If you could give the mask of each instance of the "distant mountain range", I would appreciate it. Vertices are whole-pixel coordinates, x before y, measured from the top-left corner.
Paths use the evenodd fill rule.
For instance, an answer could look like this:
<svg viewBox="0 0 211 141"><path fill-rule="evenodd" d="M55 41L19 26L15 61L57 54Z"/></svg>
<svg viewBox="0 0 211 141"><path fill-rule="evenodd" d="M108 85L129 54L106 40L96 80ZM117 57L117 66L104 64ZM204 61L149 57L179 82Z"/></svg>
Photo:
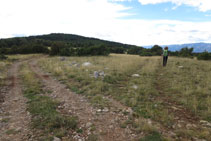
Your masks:
<svg viewBox="0 0 211 141"><path fill-rule="evenodd" d="M194 48L194 52L202 52L206 51L211 52L211 43L192 43L188 44L182 44L168 45L160 45L163 47L168 46L170 51L178 51L185 47L192 48ZM146 48L150 48L153 46L143 46Z"/></svg>

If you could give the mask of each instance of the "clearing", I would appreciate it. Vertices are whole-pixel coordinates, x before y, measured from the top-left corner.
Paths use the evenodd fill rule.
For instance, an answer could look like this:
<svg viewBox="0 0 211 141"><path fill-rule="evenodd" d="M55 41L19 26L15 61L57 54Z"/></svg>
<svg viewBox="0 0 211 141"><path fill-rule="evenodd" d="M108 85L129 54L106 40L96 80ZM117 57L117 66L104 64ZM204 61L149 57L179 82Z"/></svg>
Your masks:
<svg viewBox="0 0 211 141"><path fill-rule="evenodd" d="M1 89L0 94L0 140L15 140L19 141L26 140L70 140L83 141L87 140L91 141L100 140L106 141L141 140L145 141L174 140L194 140L196 141L211 140L211 84L211 62L207 61L200 61L193 59L170 57L167 66L162 68L162 57L142 57L134 55L122 55L112 54L107 57L50 57L42 55L38 55L10 56L8 61L0 61L0 85Z"/></svg>

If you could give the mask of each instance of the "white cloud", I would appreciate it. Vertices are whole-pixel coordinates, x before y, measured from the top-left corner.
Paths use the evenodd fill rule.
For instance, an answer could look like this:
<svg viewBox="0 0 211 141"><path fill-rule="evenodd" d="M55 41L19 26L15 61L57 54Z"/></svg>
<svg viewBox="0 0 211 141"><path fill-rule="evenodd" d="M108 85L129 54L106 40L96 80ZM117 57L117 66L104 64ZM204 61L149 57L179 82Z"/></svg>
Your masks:
<svg viewBox="0 0 211 141"><path fill-rule="evenodd" d="M0 0L0 38L12 37L16 35L33 35L53 33L66 33L77 34L85 36L93 37L125 43L139 45L164 44L195 42L201 39L206 42L210 42L211 32L210 26L211 22L200 22L196 23L192 22L187 22L164 20L142 20L118 19L131 14L124 11L130 8L122 5L110 2L106 0L17 0ZM196 30L199 32L190 32Z"/></svg>
<svg viewBox="0 0 211 141"><path fill-rule="evenodd" d="M200 11L205 12L209 10L211 10L211 1L209 0L138 0L141 4L145 5L150 4L154 4L163 3L170 2L178 6L182 5L183 4L194 7L197 7Z"/></svg>

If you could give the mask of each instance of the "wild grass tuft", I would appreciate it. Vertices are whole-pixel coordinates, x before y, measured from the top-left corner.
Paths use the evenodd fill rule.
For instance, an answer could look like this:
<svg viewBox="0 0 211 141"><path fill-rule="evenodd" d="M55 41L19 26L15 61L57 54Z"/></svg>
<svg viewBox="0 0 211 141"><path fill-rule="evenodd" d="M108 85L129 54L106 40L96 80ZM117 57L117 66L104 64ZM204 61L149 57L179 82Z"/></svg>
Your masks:
<svg viewBox="0 0 211 141"><path fill-rule="evenodd" d="M44 93L42 89L42 85L38 79L36 78L34 73L30 71L29 67L26 64L22 66L21 71L23 83L25 88L24 91L24 96L28 98L28 111L31 113L32 117L32 126L36 129L38 129L45 133L44 137L48 137L52 135L59 137L65 136L67 132L65 132L69 129L76 129L77 127L77 118L75 117L64 116L57 111L57 107L59 103L59 102L55 101L46 95L40 95Z"/></svg>

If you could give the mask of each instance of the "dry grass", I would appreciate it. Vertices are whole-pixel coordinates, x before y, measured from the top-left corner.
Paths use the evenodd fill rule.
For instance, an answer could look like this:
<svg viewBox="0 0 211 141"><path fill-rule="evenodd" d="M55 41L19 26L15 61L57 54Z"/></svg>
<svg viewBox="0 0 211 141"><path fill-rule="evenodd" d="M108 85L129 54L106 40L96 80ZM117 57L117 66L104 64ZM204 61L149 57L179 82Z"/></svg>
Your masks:
<svg viewBox="0 0 211 141"><path fill-rule="evenodd" d="M4 60L0 60L0 87L4 85L5 81L5 80L7 77L7 70L11 64L15 61L19 60L23 60L34 56L38 56L36 54L32 54L30 55L10 55L9 54L8 59Z"/></svg>
<svg viewBox="0 0 211 141"><path fill-rule="evenodd" d="M174 116L163 103L162 98L158 100L159 95L158 88L155 86L159 83L164 83L160 89L165 92L164 94L170 97L172 101L175 101L192 110L196 115L200 116L204 119L210 121L211 109L211 97L210 93L211 87L210 83L211 81L211 62L203 61L199 61L192 59L170 57L168 63L167 67L163 68L161 64L162 60L161 57L143 57L132 55L120 55L112 54L107 57L66 57L66 61L60 61L60 57L54 57L44 58L40 60L39 64L45 71L49 72L75 92L79 94L82 94L88 97L93 105L101 108L105 107L109 107L109 101L104 97L111 97L116 100L121 102L123 104L132 108L134 112L134 116L139 116L157 121L166 127L171 127L174 123ZM93 75L94 71L104 71L106 75L104 78L94 78ZM197 134L190 135L187 129L185 137L190 138L194 136L199 137L200 132L193 131ZM87 67L81 66L85 62L89 62L93 65ZM140 130L149 130L147 126L142 129L140 124ZM208 130L208 136L203 135L201 138L208 138L210 133ZM139 77L132 77L133 74L139 74ZM70 65L75 62L79 65ZM157 82L158 78L163 81ZM178 134L179 137L182 134Z"/></svg>
<svg viewBox="0 0 211 141"><path fill-rule="evenodd" d="M36 129L35 131L38 131L40 137L37 137L38 140L51 140L55 136L61 138L67 135L68 131L69 130L76 129L77 125L77 118L72 116L66 116L61 114L57 109L59 102L56 101L49 97L46 93L42 88L42 84L38 78L36 78L36 76L30 69L28 65L24 64L20 69L20 73L22 77L22 81L24 88L24 92L23 90L24 95L28 100L27 105L27 109L30 113L32 116L32 124L31 122L32 127Z"/></svg>
<svg viewBox="0 0 211 141"><path fill-rule="evenodd" d="M163 70L165 75L165 81L168 82L168 86L166 90L171 97L176 101L184 105L191 110L197 115L201 116L202 118L206 120L211 121L211 84L211 62L209 61L198 61L193 59L175 58L171 58L169 62L169 65ZM183 66L182 68L180 67Z"/></svg>

